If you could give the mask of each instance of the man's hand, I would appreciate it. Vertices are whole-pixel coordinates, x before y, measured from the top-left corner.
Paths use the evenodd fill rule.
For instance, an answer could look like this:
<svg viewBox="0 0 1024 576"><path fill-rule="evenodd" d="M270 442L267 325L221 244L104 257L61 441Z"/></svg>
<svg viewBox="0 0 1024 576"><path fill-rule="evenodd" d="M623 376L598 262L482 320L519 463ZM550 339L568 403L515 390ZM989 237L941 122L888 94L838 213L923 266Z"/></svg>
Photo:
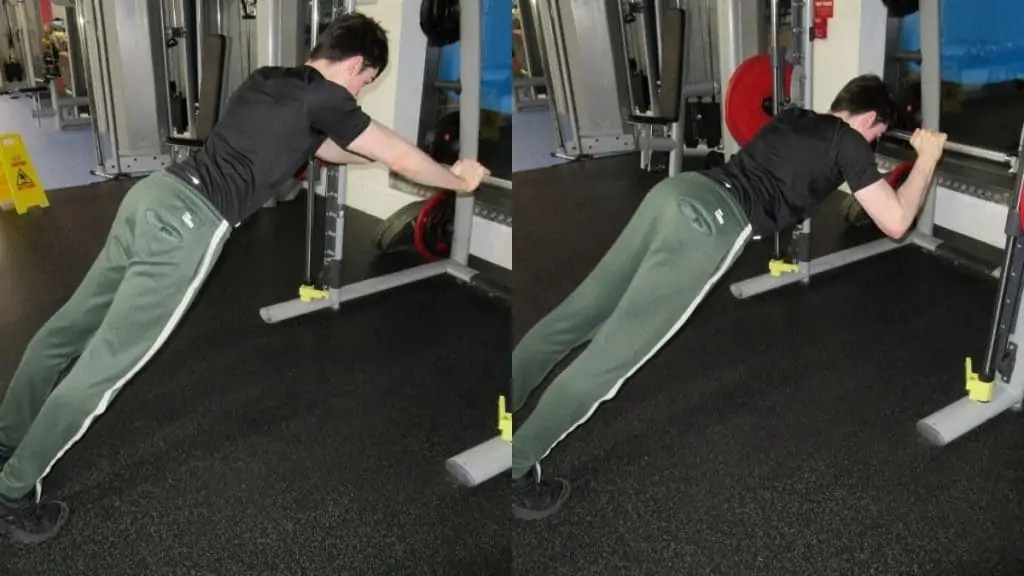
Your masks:
<svg viewBox="0 0 1024 576"><path fill-rule="evenodd" d="M910 143L917 152L919 160L923 160L937 164L943 155L944 145L948 136L944 133L932 130L920 129L915 130L910 139Z"/></svg>
<svg viewBox="0 0 1024 576"><path fill-rule="evenodd" d="M464 192L471 193L475 191L486 177L490 175L490 171L478 162L474 160L464 159L460 159L450 168L451 172L466 183Z"/></svg>

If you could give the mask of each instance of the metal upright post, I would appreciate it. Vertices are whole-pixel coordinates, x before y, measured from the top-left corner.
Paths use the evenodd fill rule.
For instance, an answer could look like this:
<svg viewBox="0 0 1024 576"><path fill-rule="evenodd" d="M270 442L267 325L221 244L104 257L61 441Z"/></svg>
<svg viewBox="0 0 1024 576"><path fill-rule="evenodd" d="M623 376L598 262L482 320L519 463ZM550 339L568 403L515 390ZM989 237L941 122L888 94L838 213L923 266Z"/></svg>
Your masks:
<svg viewBox="0 0 1024 576"><path fill-rule="evenodd" d="M96 8L94 23L96 30L98 47L103 59L103 69L102 76L104 83L104 91L106 98L105 111L114 162L114 177L120 177L123 173L121 160L118 115L115 110L114 103L112 72L110 61L108 38L106 34L107 29L106 12L103 0L96 0L94 4ZM100 166L101 174L106 174L107 166ZM102 41L101 48L99 42Z"/></svg>
<svg viewBox="0 0 1024 576"><path fill-rule="evenodd" d="M813 84L812 80L813 64L813 43L812 38L813 0L794 0L792 6L793 14L794 50L792 56L794 63L794 73L793 77L795 86L791 86L791 96L800 107L813 109ZM807 285L810 281L811 247L811 232L812 222L809 216L795 228L793 238L796 249L795 258L799 269L808 272L802 277L802 282Z"/></svg>
<svg viewBox="0 0 1024 576"><path fill-rule="evenodd" d="M331 296L332 301L338 300L343 285L342 270L345 218L345 214L347 203L347 167L343 165L328 167L326 178L326 196L327 204L326 208L325 247L324 263L326 274L326 284ZM344 0L342 9L345 14L356 12L356 0Z"/></svg>
<svg viewBox="0 0 1024 576"><path fill-rule="evenodd" d="M783 64L779 47L779 0L770 0L770 42L769 51L771 63L772 83L773 88L772 97L772 115L777 115L782 110L784 93L782 86L782 70ZM777 259L781 257L782 250L781 245L781 233L775 232L773 240L773 256Z"/></svg>
<svg viewBox="0 0 1024 576"><path fill-rule="evenodd" d="M1017 195L1007 214L1006 239L1003 264L999 278L999 286L988 336L984 363L980 373L974 374L969 359L965 363L965 382L967 395L917 422L918 432L933 445L944 446L1009 410L1020 410L1024 401L1024 345L1021 333L1021 300L1024 287L1024 233L1021 220L1022 201L1024 197L1024 168L1018 168L1015 188ZM1024 165L1024 125L1018 145L1019 166Z"/></svg>
<svg viewBox="0 0 1024 576"><path fill-rule="evenodd" d="M460 2L460 75L461 79L460 110L460 157L468 159L477 160L479 152L482 50L482 15L480 0L472 0ZM474 195L458 196L456 204L451 254L452 264L467 266L469 255L475 205Z"/></svg>
<svg viewBox="0 0 1024 576"><path fill-rule="evenodd" d="M941 45L940 40L941 2L935 1L921 2L919 15L921 64L920 71L922 128L936 130L940 129L941 103ZM918 217L916 230L921 235L932 236L936 201L936 186L933 178L932 187L927 196L925 204Z"/></svg>
<svg viewBox="0 0 1024 576"><path fill-rule="evenodd" d="M316 187L320 182L320 176L315 156L311 156L308 161L306 173L307 190L306 207L306 233L304 282L307 287L316 287L316 279L313 275L313 259L312 248L315 216L316 194ZM310 35L310 51L317 45L319 32L320 8L320 0L311 0Z"/></svg>

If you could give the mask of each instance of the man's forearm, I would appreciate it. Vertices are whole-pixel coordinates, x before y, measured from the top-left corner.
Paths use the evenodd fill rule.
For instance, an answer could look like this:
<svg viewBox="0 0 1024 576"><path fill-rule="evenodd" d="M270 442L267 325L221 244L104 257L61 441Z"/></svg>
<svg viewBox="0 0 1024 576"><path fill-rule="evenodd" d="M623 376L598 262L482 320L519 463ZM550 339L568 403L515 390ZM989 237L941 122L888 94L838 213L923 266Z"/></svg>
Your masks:
<svg viewBox="0 0 1024 576"><path fill-rule="evenodd" d="M466 183L444 166L436 162L425 153L413 146L407 157L390 168L409 179L425 186L446 190L450 190L458 192L470 192L466 188Z"/></svg>
<svg viewBox="0 0 1024 576"><path fill-rule="evenodd" d="M339 157L341 161L340 164L365 164L372 163L372 160L347 150L343 149Z"/></svg>
<svg viewBox="0 0 1024 576"><path fill-rule="evenodd" d="M900 187L897 192L897 197L903 209L907 227L911 225L918 215L930 188L935 169L938 161L919 157L915 162L913 167L905 182Z"/></svg>

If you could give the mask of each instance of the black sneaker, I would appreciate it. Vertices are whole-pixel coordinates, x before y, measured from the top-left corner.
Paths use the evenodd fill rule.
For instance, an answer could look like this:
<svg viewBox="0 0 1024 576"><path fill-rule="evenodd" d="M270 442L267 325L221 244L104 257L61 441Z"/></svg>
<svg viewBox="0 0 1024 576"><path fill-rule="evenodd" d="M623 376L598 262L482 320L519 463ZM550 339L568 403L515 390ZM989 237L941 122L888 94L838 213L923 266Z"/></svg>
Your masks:
<svg viewBox="0 0 1024 576"><path fill-rule="evenodd" d="M5 534L13 541L24 544L38 544L51 538L57 534L68 518L69 512L67 505L62 502L43 500L36 504L35 491L30 491L27 495L19 499L13 500L0 496L0 534Z"/></svg>
<svg viewBox="0 0 1024 576"><path fill-rule="evenodd" d="M539 520L547 517L557 512L568 498L570 493L570 484L565 479L542 480L539 465L529 473L513 481L512 490L512 512L514 517L523 520Z"/></svg>

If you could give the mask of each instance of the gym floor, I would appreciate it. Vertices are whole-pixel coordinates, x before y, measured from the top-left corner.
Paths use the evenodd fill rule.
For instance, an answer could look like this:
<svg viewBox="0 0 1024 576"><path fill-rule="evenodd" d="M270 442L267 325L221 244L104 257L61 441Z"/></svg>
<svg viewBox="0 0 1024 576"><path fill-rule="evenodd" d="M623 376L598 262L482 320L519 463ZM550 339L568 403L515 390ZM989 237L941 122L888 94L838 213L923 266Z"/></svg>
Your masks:
<svg viewBox="0 0 1024 576"><path fill-rule="evenodd" d="M794 287L748 301L734 300L726 284L761 272L767 259L768 242L751 244L742 260L677 337L545 460L545 474L567 476L573 483L573 496L561 513L539 523L514 523L512 548L514 573L533 576L668 575L925 575L992 576L1024 572L1023 420L1009 413L941 450L921 444L914 427L918 419L962 396L964 356L981 357L997 286L992 280L974 276L913 248L905 248L815 279L810 287ZM635 156L578 163L517 173L514 323L515 340L573 290L608 249L658 175L640 173ZM836 205L829 205L815 221L817 255L852 240L835 219Z"/></svg>
<svg viewBox="0 0 1024 576"><path fill-rule="evenodd" d="M497 481L469 491L454 486L443 470L444 458L493 436L495 396L507 386L511 320L508 308L448 279L436 279L344 305L340 311L319 313L277 325L265 325L257 312L261 306L292 297L303 274L304 194L297 200L263 212L235 232L203 292L174 337L62 460L44 483L47 494L67 500L73 514L59 537L39 547L22 548L0 543L0 571L5 576L95 576L272 574L276 576L320 574L377 576L382 574L473 575L508 574L508 484ZM0 212L0 298L9 303L0 309L0 393L33 332L70 296L101 247L128 182L109 182L50 193L51 207L32 215ZM377 220L351 209L346 220L346 277L350 282L411 264L407 258L379 259L370 241Z"/></svg>

